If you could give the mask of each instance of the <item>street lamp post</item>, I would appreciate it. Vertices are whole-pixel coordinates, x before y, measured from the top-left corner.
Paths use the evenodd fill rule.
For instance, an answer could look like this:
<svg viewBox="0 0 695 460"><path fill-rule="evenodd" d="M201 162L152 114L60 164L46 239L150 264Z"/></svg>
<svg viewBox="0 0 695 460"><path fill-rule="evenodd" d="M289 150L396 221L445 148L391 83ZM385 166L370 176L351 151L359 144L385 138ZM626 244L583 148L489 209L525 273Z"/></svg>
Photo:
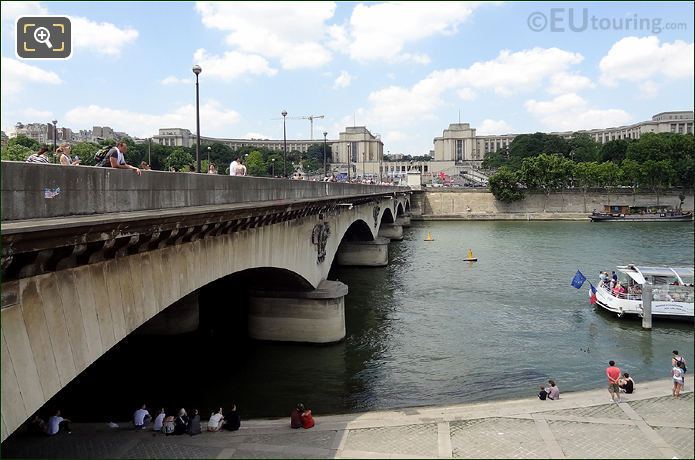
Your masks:
<svg viewBox="0 0 695 460"><path fill-rule="evenodd" d="M210 160L211 146L208 146L207 149L207 155L208 171L210 170Z"/></svg>
<svg viewBox="0 0 695 460"><path fill-rule="evenodd" d="M148 164L150 167L151 169L151 138L148 138Z"/></svg>
<svg viewBox="0 0 695 460"><path fill-rule="evenodd" d="M57 147L57 120L53 120L52 122L53 126L53 150L55 154Z"/></svg>
<svg viewBox="0 0 695 460"><path fill-rule="evenodd" d="M287 111L283 110L281 113L283 117L283 138L284 142L283 143L284 146L283 151L283 176L287 179L286 164L287 145L286 140L286 121Z"/></svg>
<svg viewBox="0 0 695 460"><path fill-rule="evenodd" d="M196 156L197 172L200 173L201 166L200 155L200 126L199 103L199 83L198 79L199 75L202 71L202 68L198 65L194 65L192 69L193 72L196 76L196 129L197 133L196 152Z"/></svg>
<svg viewBox="0 0 695 460"><path fill-rule="evenodd" d="M272 177L275 177L274 170L275 158L272 158L271 161L271 173Z"/></svg>
<svg viewBox="0 0 695 460"><path fill-rule="evenodd" d="M323 165L324 179L327 175L327 173L326 166L327 166L326 161L326 152L327 132L323 132L324 138L324 147L323 152L324 156L323 161Z"/></svg>

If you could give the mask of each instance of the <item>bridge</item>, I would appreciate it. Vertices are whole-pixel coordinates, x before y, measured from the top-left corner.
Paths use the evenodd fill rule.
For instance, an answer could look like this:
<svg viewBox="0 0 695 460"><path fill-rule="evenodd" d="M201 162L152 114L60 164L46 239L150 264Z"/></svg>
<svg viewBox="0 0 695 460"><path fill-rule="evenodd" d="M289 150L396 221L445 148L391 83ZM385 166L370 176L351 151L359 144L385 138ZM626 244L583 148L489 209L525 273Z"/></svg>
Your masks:
<svg viewBox="0 0 695 460"><path fill-rule="evenodd" d="M410 195L409 188L246 177L237 177L146 171L139 177L129 170L1 162L2 236L1 357L2 361L1 428L3 441L47 401L122 339L134 332L181 333L198 327L198 291L205 286L235 274L239 288L248 294L248 333L253 339L329 343L345 338L344 299L349 286L327 279L331 265L382 266L388 263L388 242L402 239L402 227L409 225Z"/></svg>

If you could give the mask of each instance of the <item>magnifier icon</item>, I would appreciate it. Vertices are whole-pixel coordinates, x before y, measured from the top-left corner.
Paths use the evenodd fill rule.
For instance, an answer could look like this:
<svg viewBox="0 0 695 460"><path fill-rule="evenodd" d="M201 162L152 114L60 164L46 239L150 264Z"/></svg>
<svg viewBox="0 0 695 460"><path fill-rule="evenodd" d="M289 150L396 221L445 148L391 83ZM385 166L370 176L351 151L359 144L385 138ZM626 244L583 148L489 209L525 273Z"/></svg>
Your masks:
<svg viewBox="0 0 695 460"><path fill-rule="evenodd" d="M52 47L50 40L50 34L49 30L45 27L39 27L35 29L33 35L35 40L39 43L45 44L50 50Z"/></svg>

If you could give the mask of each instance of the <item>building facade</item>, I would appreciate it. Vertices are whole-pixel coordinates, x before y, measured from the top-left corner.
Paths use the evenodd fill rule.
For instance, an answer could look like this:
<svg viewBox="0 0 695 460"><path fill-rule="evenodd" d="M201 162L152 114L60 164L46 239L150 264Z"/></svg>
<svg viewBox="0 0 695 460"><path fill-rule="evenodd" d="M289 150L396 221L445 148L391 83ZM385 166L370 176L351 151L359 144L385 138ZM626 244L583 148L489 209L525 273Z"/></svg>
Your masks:
<svg viewBox="0 0 695 460"><path fill-rule="evenodd" d="M434 138L434 159L433 166L434 172L443 171L448 171L461 167L471 169L479 168L486 155L508 147L518 134L509 134L477 136L475 128L470 127L469 123L454 123L444 130L442 136ZM549 133L568 139L579 134L586 134L599 144L604 144L610 141L624 139L639 139L644 133L662 133L693 134L693 111L673 111L660 113L653 116L651 120L641 122L626 126L598 129L558 132Z"/></svg>
<svg viewBox="0 0 695 460"><path fill-rule="evenodd" d="M333 162L331 166L333 173L345 173L349 172L350 177L378 177L383 161L383 143L379 135L371 133L365 126L354 126L352 127L346 127L345 131L340 133L338 141L334 142L332 146L333 152Z"/></svg>

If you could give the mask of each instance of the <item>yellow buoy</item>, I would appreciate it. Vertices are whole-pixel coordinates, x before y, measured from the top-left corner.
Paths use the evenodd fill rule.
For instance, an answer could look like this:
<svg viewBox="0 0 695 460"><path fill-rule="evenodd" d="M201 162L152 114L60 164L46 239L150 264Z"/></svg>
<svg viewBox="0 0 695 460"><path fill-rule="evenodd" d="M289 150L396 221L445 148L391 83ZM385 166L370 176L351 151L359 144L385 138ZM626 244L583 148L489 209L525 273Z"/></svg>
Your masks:
<svg viewBox="0 0 695 460"><path fill-rule="evenodd" d="M427 232L427 237L423 240L426 241L434 241L434 240L431 235L430 231Z"/></svg>
<svg viewBox="0 0 695 460"><path fill-rule="evenodd" d="M468 253L468 257L464 259L466 261L475 262L478 260L476 256L475 258L472 251L469 247Z"/></svg>

